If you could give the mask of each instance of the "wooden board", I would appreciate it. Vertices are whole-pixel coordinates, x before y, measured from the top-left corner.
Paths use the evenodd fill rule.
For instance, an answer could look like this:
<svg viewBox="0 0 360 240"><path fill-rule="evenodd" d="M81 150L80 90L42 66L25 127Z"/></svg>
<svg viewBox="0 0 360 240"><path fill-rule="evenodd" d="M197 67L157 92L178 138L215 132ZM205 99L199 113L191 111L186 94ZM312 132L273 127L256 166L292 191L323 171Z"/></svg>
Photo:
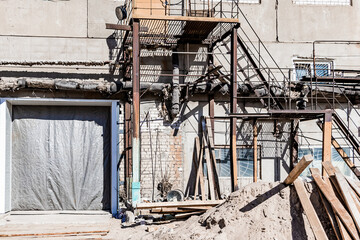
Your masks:
<svg viewBox="0 0 360 240"><path fill-rule="evenodd" d="M359 236L354 222L351 216L344 207L340 201L336 196L331 187L323 181L320 174L318 174L319 170L317 169L312 168L310 169L313 178L320 190L331 205L334 210L344 224L347 229L352 237L355 239L359 239Z"/></svg>
<svg viewBox="0 0 360 240"><path fill-rule="evenodd" d="M294 182L298 177L306 168L313 160L313 157L310 155L305 155L298 163L294 168L288 175L284 182L286 184L290 184Z"/></svg>
<svg viewBox="0 0 360 240"><path fill-rule="evenodd" d="M332 137L332 111L330 110L326 110L324 116L322 131L323 131L322 157L322 161L324 162L328 161L331 162L331 149L332 141L331 143ZM325 175L325 171L323 171L323 176Z"/></svg>
<svg viewBox="0 0 360 240"><path fill-rule="evenodd" d="M345 240L352 240L352 239L349 233L346 229L344 225L341 221L339 217L337 217L339 216L335 214L335 217L339 227L339 230L341 234L342 239Z"/></svg>
<svg viewBox="0 0 360 240"><path fill-rule="evenodd" d="M208 186L209 184L210 199L212 200L216 200L215 193L215 182L213 170L212 166L211 159L208 146L207 147L207 142L205 138L205 136L203 133L203 143L205 154L206 164L207 168Z"/></svg>
<svg viewBox="0 0 360 240"><path fill-rule="evenodd" d="M299 179L295 179L294 184L295 188L300 200L301 204L308 219L311 227L315 236L317 240L324 240L328 239L324 229L323 228L319 219L311 202L304 186L304 183Z"/></svg>
<svg viewBox="0 0 360 240"><path fill-rule="evenodd" d="M219 181L216 166L216 159L214 142L213 133L211 127L211 122L210 118L206 117L205 120L205 124L206 128L205 130L208 142L209 151L213 168L214 180L215 186L215 190L217 195L217 199L220 199L221 197Z"/></svg>
<svg viewBox="0 0 360 240"><path fill-rule="evenodd" d="M341 235L336 218L336 214L335 216L333 209L332 210L331 206L323 196L321 192L319 192L319 195L321 200L323 204L329 219L335 234L337 239L341 239Z"/></svg>
<svg viewBox="0 0 360 240"><path fill-rule="evenodd" d="M205 200L205 190L204 183L203 164L203 156L204 152L202 147L201 149L199 137L197 137L195 138L195 142L196 152L194 149L194 154L196 154L197 158L197 166L198 164L197 170L195 184L195 189L194 196L196 197L197 195L201 196L201 199L201 200ZM200 183L200 187L201 195L198 188Z"/></svg>
<svg viewBox="0 0 360 240"><path fill-rule="evenodd" d="M352 196L351 197L351 192L352 190L344 177L341 173L337 172L336 171L335 176L337 180L342 194L346 204L349 210L358 229L359 231L360 229L360 213L357 208L356 204Z"/></svg>
<svg viewBox="0 0 360 240"><path fill-rule="evenodd" d="M138 203L136 206L137 209L156 208L167 207L187 207L206 206L215 206L220 204L224 202L224 200L211 200L203 201L195 200L193 201L173 202L164 202L144 203Z"/></svg>
<svg viewBox="0 0 360 240"><path fill-rule="evenodd" d="M134 19L134 15L138 15L143 16L141 15L158 16L165 16L165 8L160 0L133 0L133 17Z"/></svg>
<svg viewBox="0 0 360 240"><path fill-rule="evenodd" d="M360 197L360 187L355 183L357 182L354 182L351 178L347 177L346 178L346 179L350 185L354 190L359 197Z"/></svg>
<svg viewBox="0 0 360 240"><path fill-rule="evenodd" d="M328 162L322 162L323 168L326 172L331 180L332 183L335 188L337 196L340 197L342 202L344 203L344 198L342 194L338 183L335 177L335 172L338 171L334 167L331 162L327 161ZM325 179L325 176L324 177Z"/></svg>

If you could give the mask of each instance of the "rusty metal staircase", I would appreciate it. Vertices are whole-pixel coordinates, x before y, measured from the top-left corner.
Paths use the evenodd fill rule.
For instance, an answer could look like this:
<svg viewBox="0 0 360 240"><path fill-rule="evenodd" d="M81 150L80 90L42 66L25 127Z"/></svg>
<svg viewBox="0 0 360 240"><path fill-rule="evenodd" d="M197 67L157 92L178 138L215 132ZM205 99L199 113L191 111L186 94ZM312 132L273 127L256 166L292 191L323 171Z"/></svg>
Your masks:
<svg viewBox="0 0 360 240"><path fill-rule="evenodd" d="M284 93L289 89L291 84L290 77L285 75L265 46L247 19L245 15L236 3L234 12L231 13L231 17L235 17L242 18L241 24L247 23L246 29L252 30L252 36L249 36L249 32L246 32L241 25L237 31L237 66L238 70L237 77L238 81L248 86L255 94L262 104L268 111L275 110L291 110L292 105L291 100L286 98ZM333 131L338 133L333 135L331 141L334 148L358 178L360 178L360 171L344 150L345 145L354 149L354 156L360 160L360 142L350 129L348 124L345 123L334 109L340 106L342 110L346 110L336 98L332 99L328 98L320 91L315 91L320 93L333 111L333 120L334 126ZM228 39L222 39L218 45L213 48L219 51L223 46L229 53L232 49L228 44L232 42ZM342 97L348 100L348 104L360 117L360 113L354 107L344 92L341 93ZM320 104L316 101L313 106L309 106L313 109L321 109ZM347 122L352 121L353 125L357 126L356 122L348 116ZM266 59L271 62L272 66L269 66L263 55L266 54ZM318 125L322 130L321 119ZM231 64L229 60L226 61ZM282 81L277 80L281 78ZM318 89L311 89L314 91Z"/></svg>

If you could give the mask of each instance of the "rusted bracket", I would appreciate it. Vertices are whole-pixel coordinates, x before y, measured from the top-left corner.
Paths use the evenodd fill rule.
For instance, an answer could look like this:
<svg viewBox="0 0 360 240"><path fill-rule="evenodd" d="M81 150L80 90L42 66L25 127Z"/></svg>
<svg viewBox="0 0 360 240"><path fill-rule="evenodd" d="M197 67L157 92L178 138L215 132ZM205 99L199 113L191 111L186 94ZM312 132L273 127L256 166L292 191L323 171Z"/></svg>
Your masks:
<svg viewBox="0 0 360 240"><path fill-rule="evenodd" d="M129 31L133 31L132 26L128 25L124 25L116 24L106 23L106 29L118 30ZM140 32L148 32L148 27L144 26L141 26L140 28Z"/></svg>

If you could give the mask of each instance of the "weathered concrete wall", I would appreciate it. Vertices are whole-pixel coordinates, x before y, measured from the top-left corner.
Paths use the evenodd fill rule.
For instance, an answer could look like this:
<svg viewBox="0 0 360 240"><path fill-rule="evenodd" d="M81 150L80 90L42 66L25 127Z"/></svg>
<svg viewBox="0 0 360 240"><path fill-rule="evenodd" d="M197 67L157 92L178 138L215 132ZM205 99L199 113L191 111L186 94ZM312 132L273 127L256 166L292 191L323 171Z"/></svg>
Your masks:
<svg viewBox="0 0 360 240"><path fill-rule="evenodd" d="M105 22L116 23L114 8L124 2L115 0L73 0L69 1L21 0L17 1L1 0L0 5L0 30L0 60L39 61L43 60L66 61L106 60L113 59L117 42L112 35L114 31L105 29ZM265 44L280 67L293 68L293 59L299 57L311 58L312 54L312 42L316 40L359 40L360 26L359 1L353 1L353 6L333 6L295 5L289 0L266 0L259 4L240 4L241 8L258 34ZM155 181L155 188L165 173L170 172L169 179L174 188L185 190L192 167L192 158L194 139L198 134L200 126L199 121L202 116L208 116L207 98L191 99L184 108L184 113L177 123L171 124L164 121L159 110L160 101L152 100L141 105L142 169L142 196L151 200L153 192L153 178ZM259 139L261 146L262 180L267 181L283 180L286 176L289 164L288 139L289 123L281 123L283 134L279 139L272 135L273 122L259 122L263 126ZM336 68L358 68L360 49L359 45L318 45L317 54L321 57L329 57L334 59ZM170 77L154 77L156 73L170 74L172 69L171 56L154 56L142 57L142 69L150 75L141 79L145 81L172 82ZM108 67L59 68L31 67L17 68L0 66L0 75L5 71L35 72L35 76L39 72L103 73L108 75ZM18 93L0 93L1 96L81 98L104 98L100 94L70 93L64 92L58 93L39 91L29 91ZM194 74L201 74L205 72L204 65L206 60L203 55L199 56L192 55L188 58L180 56L181 70L185 72L189 71ZM229 124L217 120L215 128L217 145L229 144ZM318 140L308 140L316 145L321 139L321 133L314 123L306 122L300 126L305 133ZM248 123L243 124L239 122L240 134L237 142L243 145L251 144L251 128ZM253 112L259 110L260 104L245 101L239 105L239 111ZM215 108L216 115L226 115L229 106L224 99L218 99ZM230 178L221 178L221 186L224 193L230 190ZM224 73L230 67L223 58L217 61L224 65ZM240 185L250 183L251 179L239 179ZM198 51L200 46L190 46L189 51ZM242 19L242 26L246 32L251 32ZM181 82L187 82L190 78L181 78ZM149 121L143 120L149 111ZM178 51L187 51L186 45ZM124 143L120 141L120 151ZM154 196L158 195L157 189Z"/></svg>

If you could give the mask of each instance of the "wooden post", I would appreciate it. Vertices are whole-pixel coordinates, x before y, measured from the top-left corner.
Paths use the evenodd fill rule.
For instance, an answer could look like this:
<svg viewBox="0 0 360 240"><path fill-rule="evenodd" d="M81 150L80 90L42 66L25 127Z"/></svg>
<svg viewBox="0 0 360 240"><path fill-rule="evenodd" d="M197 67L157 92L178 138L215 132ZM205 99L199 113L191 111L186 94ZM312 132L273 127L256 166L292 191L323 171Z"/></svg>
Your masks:
<svg viewBox="0 0 360 240"><path fill-rule="evenodd" d="M297 178L309 164L313 161L313 157L310 155L305 155L294 168L289 174L285 180L284 183L286 184L290 184L294 182Z"/></svg>
<svg viewBox="0 0 360 240"><path fill-rule="evenodd" d="M258 166L257 167L258 160L257 162L258 156L257 139L257 123L255 118L253 121L253 182L257 182L257 176Z"/></svg>
<svg viewBox="0 0 360 240"><path fill-rule="evenodd" d="M237 42L238 44L237 37L237 29L233 27L231 34L231 72L230 103L230 113L235 114L237 111ZM232 192L238 190L237 171L237 153L236 132L236 128L237 118L233 116L230 119L230 158L231 180L231 186Z"/></svg>
<svg viewBox="0 0 360 240"><path fill-rule="evenodd" d="M207 141L205 138L205 136L203 133L203 143L205 154L206 163L207 167L207 173L209 190L210 194L210 198L211 200L215 200L216 199L215 194L215 182L214 178L212 165L211 163L211 159L208 146Z"/></svg>
<svg viewBox="0 0 360 240"><path fill-rule="evenodd" d="M332 187L325 183L322 179L320 175L320 171L318 169L314 168L310 168L311 173L313 178L320 190L331 205L337 216L339 216L344 225L354 239L359 239L359 235L356 228L355 224L351 216L342 204L335 194L335 193L332 189Z"/></svg>
<svg viewBox="0 0 360 240"><path fill-rule="evenodd" d="M311 227L315 236L317 240L324 240L328 239L326 234L319 219L311 202L310 201L309 197L303 183L300 179L298 179L294 181L294 185L297 193L299 197L301 204L308 219Z"/></svg>
<svg viewBox="0 0 360 240"><path fill-rule="evenodd" d="M332 137L331 139L332 131L332 110L327 109L324 115L323 129L322 127L323 132L323 136L322 153L322 160L323 162L327 161L331 161L331 153ZM322 175L324 176L327 174L326 173L323 168L322 171Z"/></svg>
<svg viewBox="0 0 360 240"><path fill-rule="evenodd" d="M195 138L196 150L198 165L196 177L195 186L195 190L194 195L199 194L200 196L198 189L199 182L200 182L201 200L205 200L205 193L203 169L203 153L204 155L203 147L201 147L199 137L197 137Z"/></svg>

